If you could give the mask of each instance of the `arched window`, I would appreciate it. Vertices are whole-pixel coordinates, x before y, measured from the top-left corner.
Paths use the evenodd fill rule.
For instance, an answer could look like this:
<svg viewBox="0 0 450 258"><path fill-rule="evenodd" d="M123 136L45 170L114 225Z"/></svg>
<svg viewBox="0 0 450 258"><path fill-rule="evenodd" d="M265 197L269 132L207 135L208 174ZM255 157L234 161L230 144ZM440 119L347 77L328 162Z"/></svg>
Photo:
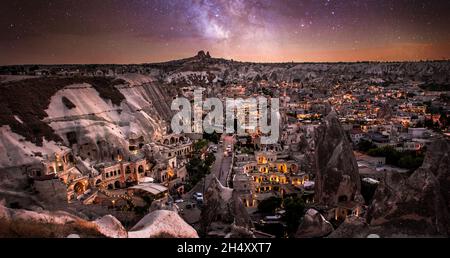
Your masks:
<svg viewBox="0 0 450 258"><path fill-rule="evenodd" d="M131 172L131 170L129 166L127 166L126 169L126 174L130 174Z"/></svg>
<svg viewBox="0 0 450 258"><path fill-rule="evenodd" d="M144 169L142 165L139 165L138 170L139 173L143 173L144 171Z"/></svg>

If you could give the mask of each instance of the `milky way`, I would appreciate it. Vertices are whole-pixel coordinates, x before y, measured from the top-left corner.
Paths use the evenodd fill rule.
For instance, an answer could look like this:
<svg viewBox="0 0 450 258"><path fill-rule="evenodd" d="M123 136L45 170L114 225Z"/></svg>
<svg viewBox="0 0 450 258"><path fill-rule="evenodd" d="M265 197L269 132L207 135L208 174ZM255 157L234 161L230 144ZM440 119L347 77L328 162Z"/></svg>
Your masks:
<svg viewBox="0 0 450 258"><path fill-rule="evenodd" d="M349 1L315 0L153 0L146 1L132 0L127 1L109 0L56 0L2 1L0 12L0 64L37 63L136 63L161 61L191 56L201 49L209 50L215 56L247 61L281 62L292 61L336 61L450 59L450 1L372 0Z"/></svg>

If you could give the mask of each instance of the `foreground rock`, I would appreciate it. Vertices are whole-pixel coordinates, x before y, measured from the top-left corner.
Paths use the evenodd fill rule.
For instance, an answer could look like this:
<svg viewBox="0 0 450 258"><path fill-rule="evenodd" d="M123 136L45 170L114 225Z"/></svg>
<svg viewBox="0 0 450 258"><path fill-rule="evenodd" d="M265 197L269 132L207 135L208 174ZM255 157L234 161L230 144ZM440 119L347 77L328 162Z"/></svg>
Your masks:
<svg viewBox="0 0 450 258"><path fill-rule="evenodd" d="M93 223L97 226L98 230L104 235L111 238L125 238L128 236L127 232L118 219L111 215L106 215L99 219L94 221Z"/></svg>
<svg viewBox="0 0 450 258"><path fill-rule="evenodd" d="M202 233L207 234L211 229L211 223L224 225L223 231L227 233L231 230L230 225L241 227L248 229L252 228L252 223L250 217L237 193L234 192L233 189L222 186L218 179L214 177L205 194L205 204L202 210L201 217L201 229Z"/></svg>
<svg viewBox="0 0 450 258"><path fill-rule="evenodd" d="M315 201L323 205L334 206L341 201L351 201L360 198L360 180L358 168L353 152L352 147L339 121L335 112L331 111L326 117L321 125L315 130L315 155L316 167L315 190Z"/></svg>
<svg viewBox="0 0 450 258"><path fill-rule="evenodd" d="M151 212L142 219L129 231L128 236L131 238L198 238L198 235L194 228L193 228L182 219L177 213L173 211L163 210L159 210Z"/></svg>
<svg viewBox="0 0 450 258"><path fill-rule="evenodd" d="M302 223L299 227L295 235L296 238L314 238L327 236L329 234L333 231L333 227L330 222L325 219L318 211L313 209L309 209L305 215Z"/></svg>
<svg viewBox="0 0 450 258"><path fill-rule="evenodd" d="M438 140L430 146L422 166L409 176L394 173L386 174L376 191L374 196L374 200L369 208L367 215L367 219L371 227L379 227L383 228L382 236L400 235L411 236L419 235L432 236L448 236L450 232L449 199L450 168L449 151L449 140Z"/></svg>
<svg viewBox="0 0 450 258"><path fill-rule="evenodd" d="M106 216L95 222L91 222L65 212L51 212L45 211L39 212L17 209L10 209L0 204L0 236L5 237L28 237L51 238L64 238L70 235L77 235L81 237L126 237L127 233L120 223L120 222L110 216Z"/></svg>

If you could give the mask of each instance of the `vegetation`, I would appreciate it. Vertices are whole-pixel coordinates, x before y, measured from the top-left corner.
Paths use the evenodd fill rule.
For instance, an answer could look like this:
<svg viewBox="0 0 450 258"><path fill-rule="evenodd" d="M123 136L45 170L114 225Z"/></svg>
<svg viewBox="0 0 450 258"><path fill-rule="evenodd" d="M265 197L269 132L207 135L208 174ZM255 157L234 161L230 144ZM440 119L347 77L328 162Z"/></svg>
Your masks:
<svg viewBox="0 0 450 258"><path fill-rule="evenodd" d="M423 151L418 152L412 151L408 151L400 152L396 150L391 146L383 146L385 147L372 148L366 153L371 156L378 157L386 157L386 164L397 166L401 168L405 168L407 169L414 170L421 166L423 162L424 156Z"/></svg>
<svg viewBox="0 0 450 258"><path fill-rule="evenodd" d="M367 152L371 149L377 148L375 147L377 146L370 141L362 139L357 145L357 149L362 152Z"/></svg>
<svg viewBox="0 0 450 258"><path fill-rule="evenodd" d="M200 140L194 143L194 154L200 154L200 152L201 152L206 148L208 144L208 140L204 139L203 139L201 140Z"/></svg>
<svg viewBox="0 0 450 258"><path fill-rule="evenodd" d="M202 159L202 155L204 152L208 144L207 140L204 139L199 141L194 144L194 151L192 157L186 166L187 171L189 176L189 179L185 187L189 189L199 182L200 180L211 172L211 167L215 161L215 157L213 153L208 153L204 159Z"/></svg>
<svg viewBox="0 0 450 258"><path fill-rule="evenodd" d="M258 207L258 211L261 213L272 214L274 213L276 209L280 207L282 203L282 199L278 197L270 197L266 199L259 202Z"/></svg>
<svg viewBox="0 0 450 258"><path fill-rule="evenodd" d="M219 134L214 131L213 133L209 134L205 132L203 134L203 139L207 140L215 144L218 144L221 136L221 134Z"/></svg>
<svg viewBox="0 0 450 258"><path fill-rule="evenodd" d="M286 223L286 229L288 234L295 233L305 213L305 204L303 199L294 194L294 195L285 196L283 199L279 197L270 197L266 199L261 201L258 205L258 212L265 214L274 214L276 210L281 208L285 210L282 220Z"/></svg>
<svg viewBox="0 0 450 258"><path fill-rule="evenodd" d="M294 196L285 197L283 201L283 205L285 212L283 219L286 223L287 227L287 232L290 234L295 233L297 230L301 220L303 217L305 213L305 204L303 200L296 195L292 195Z"/></svg>

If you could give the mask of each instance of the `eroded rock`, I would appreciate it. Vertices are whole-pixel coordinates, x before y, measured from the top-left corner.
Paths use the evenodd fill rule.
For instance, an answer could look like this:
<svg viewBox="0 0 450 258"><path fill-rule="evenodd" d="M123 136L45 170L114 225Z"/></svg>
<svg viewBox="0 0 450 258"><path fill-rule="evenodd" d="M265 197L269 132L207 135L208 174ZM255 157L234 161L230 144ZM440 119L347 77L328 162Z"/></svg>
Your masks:
<svg viewBox="0 0 450 258"><path fill-rule="evenodd" d="M81 237L126 237L126 232L118 221L113 219L109 215L96 222L88 221L68 213L60 211L54 212L44 211L40 212L17 209L10 209L4 206L0 205L0 236L5 237L28 237L51 238L63 238L75 234Z"/></svg>
<svg viewBox="0 0 450 258"><path fill-rule="evenodd" d="M177 213L173 211L163 210L158 210L150 213L140 220L128 233L129 238L198 238L198 235L195 229L185 222Z"/></svg>
<svg viewBox="0 0 450 258"><path fill-rule="evenodd" d="M330 222L325 219L317 210L313 209L308 209L305 215L302 223L299 227L294 237L301 238L312 238L323 237L329 234L333 231L333 227Z"/></svg>
<svg viewBox="0 0 450 258"><path fill-rule="evenodd" d="M234 192L233 189L222 186L218 179L214 177L205 194L205 205L202 210L201 217L201 231L206 234L209 230L212 223L222 223L228 226L232 224L239 227L250 228L252 227L252 223L250 217L237 193Z"/></svg>
<svg viewBox="0 0 450 258"><path fill-rule="evenodd" d="M449 225L450 219L448 210L449 198L449 193L448 189L450 180L449 163L449 140L438 140L431 145L422 166L411 174L410 176L396 173L387 173L375 192L374 199L368 210L367 219L371 227L380 227L384 229L384 235L403 235L448 236L450 231Z"/></svg>
<svg viewBox="0 0 450 258"><path fill-rule="evenodd" d="M316 167L315 190L315 201L323 205L334 206L339 202L344 201L351 201L359 198L360 194L360 180L358 168L353 152L352 147L337 117L336 113L332 110L326 117L321 125L315 130L315 155Z"/></svg>

